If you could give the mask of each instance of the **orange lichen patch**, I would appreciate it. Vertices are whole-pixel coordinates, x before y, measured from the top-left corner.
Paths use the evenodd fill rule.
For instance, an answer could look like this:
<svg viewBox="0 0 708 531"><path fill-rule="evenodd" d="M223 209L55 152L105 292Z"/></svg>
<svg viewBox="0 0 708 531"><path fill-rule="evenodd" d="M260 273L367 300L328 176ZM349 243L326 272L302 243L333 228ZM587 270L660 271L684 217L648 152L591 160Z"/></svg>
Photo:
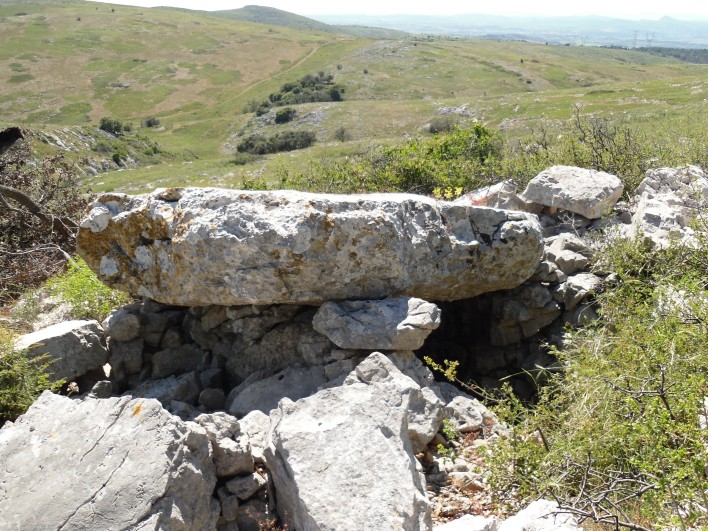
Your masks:
<svg viewBox="0 0 708 531"><path fill-rule="evenodd" d="M166 240L170 231L167 222L162 219L155 219L149 215L148 208L144 207L139 211L135 211L133 215L123 218L117 224L112 218L105 229L99 232L94 232L89 229L81 228L77 235L77 249L79 254L99 277L101 259L105 256L110 256L119 266L119 271L131 271L131 262L134 258L135 249L144 244L144 240Z"/></svg>
<svg viewBox="0 0 708 531"><path fill-rule="evenodd" d="M133 409L132 416L136 416L140 414L142 409L142 403L138 403Z"/></svg>

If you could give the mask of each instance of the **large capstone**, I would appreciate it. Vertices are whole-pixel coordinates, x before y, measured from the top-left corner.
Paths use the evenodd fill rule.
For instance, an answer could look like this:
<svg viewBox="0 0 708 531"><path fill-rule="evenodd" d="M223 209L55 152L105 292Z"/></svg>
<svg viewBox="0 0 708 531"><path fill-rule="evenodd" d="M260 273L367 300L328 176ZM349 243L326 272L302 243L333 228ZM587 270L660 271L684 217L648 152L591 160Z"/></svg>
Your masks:
<svg viewBox="0 0 708 531"><path fill-rule="evenodd" d="M78 236L79 253L105 283L138 296L145 296L164 303L192 306L291 303L321 303L329 300L376 299L392 296L412 296L430 300L454 300L517 286L533 274L542 256L541 226L530 214L441 202L427 197L404 194L342 195L310 194L290 191L254 192L214 189L160 189L149 195L105 194L97 199L87 218L82 221Z"/></svg>

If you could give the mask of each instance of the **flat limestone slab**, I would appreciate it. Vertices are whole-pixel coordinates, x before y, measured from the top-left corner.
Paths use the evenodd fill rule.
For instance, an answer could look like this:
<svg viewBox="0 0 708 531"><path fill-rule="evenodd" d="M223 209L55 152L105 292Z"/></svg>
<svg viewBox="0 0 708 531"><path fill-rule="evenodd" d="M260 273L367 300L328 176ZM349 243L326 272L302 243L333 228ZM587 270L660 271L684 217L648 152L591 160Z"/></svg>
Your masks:
<svg viewBox="0 0 708 531"><path fill-rule="evenodd" d="M105 194L98 198L78 233L79 253L104 282L113 287L165 303L191 306L294 303L318 304L328 300L373 299L404 295L435 301L468 298L487 292L515 287L532 275L542 254L541 228L535 218L525 213L453 204L410 194L336 195L312 194L289 191L257 192L205 188L161 189L146 195Z"/></svg>
<svg viewBox="0 0 708 531"><path fill-rule="evenodd" d="M168 529L178 531L215 528L219 508L211 498L216 481L207 432L193 423L186 423L164 410L156 400L121 398L75 400L46 391L14 424L7 423L0 431L0 529L59 530Z"/></svg>

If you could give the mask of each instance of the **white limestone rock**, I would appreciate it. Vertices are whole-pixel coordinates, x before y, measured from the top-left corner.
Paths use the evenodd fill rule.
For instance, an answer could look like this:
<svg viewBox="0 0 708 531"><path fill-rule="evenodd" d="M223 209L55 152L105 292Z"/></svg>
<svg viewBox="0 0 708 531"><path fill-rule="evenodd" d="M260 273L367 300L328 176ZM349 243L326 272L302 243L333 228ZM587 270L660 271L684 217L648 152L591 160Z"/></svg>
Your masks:
<svg viewBox="0 0 708 531"><path fill-rule="evenodd" d="M137 387L130 390L123 394L127 396L146 398L154 398L166 406L173 401L185 402L191 404L195 404L201 390L199 384L199 379L196 372L189 372L178 377L172 376L156 380L149 380L144 382Z"/></svg>
<svg viewBox="0 0 708 531"><path fill-rule="evenodd" d="M513 181L507 180L471 191L454 200L454 204L478 206L484 206L509 210L517 210L536 213L541 209L538 206L524 201L516 194L516 186Z"/></svg>
<svg viewBox="0 0 708 531"><path fill-rule="evenodd" d="M216 480L206 431L193 423L184 422L164 410L157 401L125 397L75 400L45 392L14 424L4 426L0 431L0 527L18 529L169 529L173 530L214 529L219 512L212 495Z"/></svg>
<svg viewBox="0 0 708 531"><path fill-rule="evenodd" d="M497 531L498 521L496 517L486 517L478 515L476 516L468 514L444 524L436 525L433 529L433 531Z"/></svg>
<svg viewBox="0 0 708 531"><path fill-rule="evenodd" d="M193 420L206 430L213 449L213 459L216 469L216 477L228 477L236 475L252 473L255 467L248 434L242 431L236 418L224 412L216 412L216 413L200 415Z"/></svg>
<svg viewBox="0 0 708 531"><path fill-rule="evenodd" d="M498 531L581 531L573 515L560 511L556 503L545 499L541 499L534 502L520 512L501 523L498 527Z"/></svg>
<svg viewBox="0 0 708 531"><path fill-rule="evenodd" d="M35 332L21 336L15 341L15 347L19 350L26 350L30 357L35 357L46 354L52 362L48 369L52 374L54 379L63 379L71 381L93 370L101 368L108 360L108 352L104 343L103 330L97 321L87 320L76 320L63 322Z"/></svg>
<svg viewBox="0 0 708 531"><path fill-rule="evenodd" d="M440 310L436 305L416 298L406 297L391 298L393 299L363 301L327 302L319 308L313 319L313 328L327 337L340 348L347 349L380 350L416 350L421 348L426 338L440 323Z"/></svg>
<svg viewBox="0 0 708 531"><path fill-rule="evenodd" d="M524 200L556 209L566 210L591 219L599 218L616 204L623 192L623 185L618 177L604 172L568 166L554 166L545 170L530 181L520 197Z"/></svg>
<svg viewBox="0 0 708 531"><path fill-rule="evenodd" d="M279 401L285 397L295 401L315 393L328 379L322 366L317 366L306 368L288 368L270 377L255 381L246 386L240 387L238 393L228 397L226 408L229 413L237 417L241 417L252 411L257 410L267 414L277 407Z"/></svg>
<svg viewBox="0 0 708 531"><path fill-rule="evenodd" d="M430 300L452 300L473 297L482 293L515 287L534 273L542 252L541 233L538 221L530 214L454 204L409 194L336 195L312 194L287 191L260 192L187 188L183 189L162 189L148 195L103 194L81 225L77 239L79 253L104 282L114 287L164 303L190 306L287 303L317 304L331 300L379 299L391 296L412 296Z"/></svg>
<svg viewBox="0 0 708 531"><path fill-rule="evenodd" d="M422 530L431 528L431 509L425 494L425 479L415 458L411 430L416 424L425 432L420 423L423 413L427 409L427 422L431 424L431 415L441 417L442 403L423 405L429 398L422 395L420 387L402 373L382 354L374 353L361 363L342 386L324 390L296 402L284 399L271 415L270 443L265 456L278 493L278 512L289 527L305 531L331 529L351 530L376 529ZM417 411L421 418L411 423L411 411Z"/></svg>

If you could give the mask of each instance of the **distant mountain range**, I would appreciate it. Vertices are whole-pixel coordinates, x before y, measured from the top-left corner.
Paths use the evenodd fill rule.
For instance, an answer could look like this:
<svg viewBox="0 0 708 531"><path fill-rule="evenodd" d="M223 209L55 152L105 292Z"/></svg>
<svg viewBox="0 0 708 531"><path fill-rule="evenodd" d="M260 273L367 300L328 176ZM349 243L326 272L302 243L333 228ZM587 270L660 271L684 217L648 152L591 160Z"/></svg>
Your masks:
<svg viewBox="0 0 708 531"><path fill-rule="evenodd" d="M693 48L708 48L708 20L687 21L666 17L656 20L631 20L594 16L556 17L500 16L467 14L450 16L406 15L319 15L312 18L331 25L360 25L385 28L420 34L456 36L470 36L501 39L514 39L555 44L621 46L626 47L648 47L655 46Z"/></svg>

